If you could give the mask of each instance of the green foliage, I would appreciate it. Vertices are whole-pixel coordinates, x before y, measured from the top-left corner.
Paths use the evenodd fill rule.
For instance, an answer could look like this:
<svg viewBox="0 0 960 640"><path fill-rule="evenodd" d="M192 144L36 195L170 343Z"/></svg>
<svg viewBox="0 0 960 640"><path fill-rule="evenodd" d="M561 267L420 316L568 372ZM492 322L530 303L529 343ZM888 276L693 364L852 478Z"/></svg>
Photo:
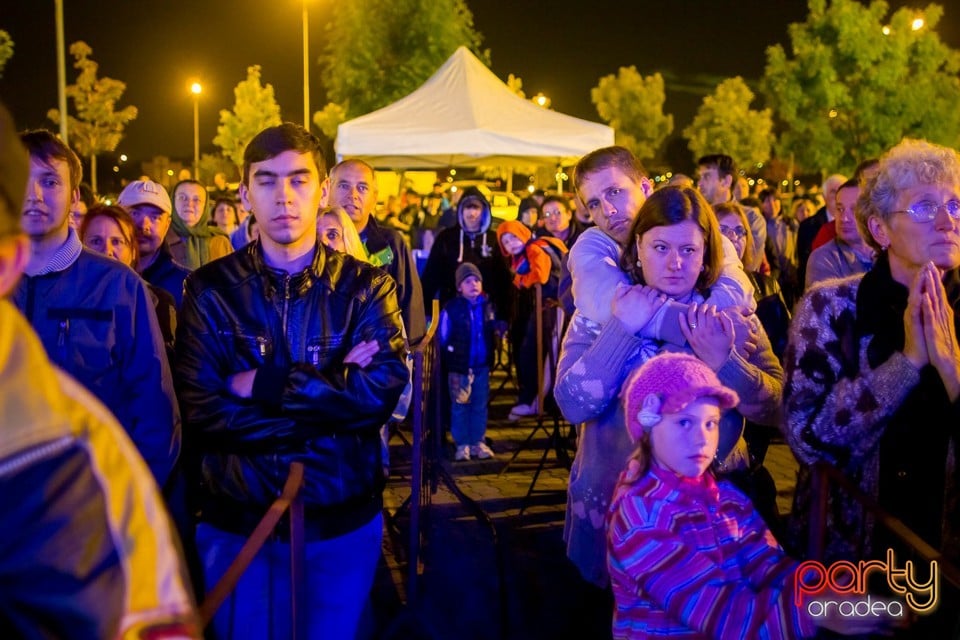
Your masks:
<svg viewBox="0 0 960 640"><path fill-rule="evenodd" d="M13 56L14 50L14 43L8 32L4 30L0 30L0 77L2 77L4 67L9 60Z"/></svg>
<svg viewBox="0 0 960 640"><path fill-rule="evenodd" d="M601 118L614 128L616 142L628 148L642 161L649 161L655 157L666 139L673 130L673 116L663 114L663 104L665 99L664 80L659 73L643 78L635 67L620 67L617 75L609 75L601 78L598 85L591 90L591 98Z"/></svg>
<svg viewBox="0 0 960 640"><path fill-rule="evenodd" d="M902 7L887 20L888 5L881 0L875 0L867 6L855 0L810 0L807 21L789 25L790 52L778 45L769 48L762 90L781 127L780 156L794 153L797 163L808 170L850 172L861 159L878 156L905 136L925 138L933 142L954 146L960 141L960 78L960 54L943 43L935 31L944 10L933 3L921 11L926 25L915 31L911 26L917 11Z"/></svg>
<svg viewBox="0 0 960 640"><path fill-rule="evenodd" d="M509 89L518 96L525 99L526 97L522 87L523 85L522 78L515 76L511 72L508 76L506 83Z"/></svg>
<svg viewBox="0 0 960 640"><path fill-rule="evenodd" d="M331 102L326 105L321 111L314 113L313 118L313 122L329 140L335 140L337 133L337 127L348 119L345 110L341 105Z"/></svg>
<svg viewBox="0 0 960 640"><path fill-rule="evenodd" d="M489 64L489 53L479 51L481 37L474 27L472 15L463 0L354 0L332 4L332 22L327 28L327 48L320 60L322 79L330 100L342 106L349 118L365 114L392 103L415 90L439 68L459 46L464 45Z"/></svg>
<svg viewBox="0 0 960 640"><path fill-rule="evenodd" d="M230 160L238 168L242 167L244 150L251 139L258 133L265 128L281 124L280 108L275 98L273 85L261 85L261 74L259 64L247 68L247 78L237 84L234 90L235 104L232 111L220 109L220 124L217 128L217 134L213 141L222 151L224 157Z"/></svg>
<svg viewBox="0 0 960 640"><path fill-rule="evenodd" d="M239 169L232 161L219 154L207 154L205 153L200 155L199 164L199 175L198 179L205 184L209 185L214 183L214 176L218 173L223 173L226 177L227 181L238 181L240 178Z"/></svg>
<svg viewBox="0 0 960 640"><path fill-rule="evenodd" d="M136 106L128 106L118 111L114 110L126 88L125 82L106 77L97 78L98 64L90 58L92 50L85 42L79 41L72 44L68 50L75 59L74 68L80 70L76 82L66 87L66 96L73 101L76 117L68 115L69 142L79 156L89 158L91 165L91 185L95 194L97 190L96 173L96 156L101 153L114 151L122 138L124 127L138 115ZM59 109L49 109L48 118L55 122L61 121Z"/></svg>
<svg viewBox="0 0 960 640"><path fill-rule="evenodd" d="M760 111L749 109L755 95L740 76L720 82L713 94L705 97L692 123L681 132L687 140L694 159L713 153L724 153L731 156L739 167L746 167L769 160L774 137L772 133L772 114L770 108Z"/></svg>

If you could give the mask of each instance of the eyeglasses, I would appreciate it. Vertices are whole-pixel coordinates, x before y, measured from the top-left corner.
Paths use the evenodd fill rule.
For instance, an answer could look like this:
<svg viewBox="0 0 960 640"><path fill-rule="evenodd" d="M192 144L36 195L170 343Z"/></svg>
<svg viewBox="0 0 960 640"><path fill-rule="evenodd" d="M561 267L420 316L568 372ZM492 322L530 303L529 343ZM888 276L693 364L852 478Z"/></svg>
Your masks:
<svg viewBox="0 0 960 640"><path fill-rule="evenodd" d="M559 218L563 215L561 213L558 209L557 211L544 211L542 216L546 219L554 218L555 217Z"/></svg>
<svg viewBox="0 0 960 640"><path fill-rule="evenodd" d="M931 201L923 201L913 205L904 210L892 211L891 214L902 213L906 213L915 221L919 223L924 223L933 221L938 213L943 209L954 220L960 219L960 200L951 200L942 204Z"/></svg>
<svg viewBox="0 0 960 640"><path fill-rule="evenodd" d="M735 235L739 239L746 238L747 232L745 228L741 226L733 227L726 226L724 225L720 225L720 230L722 234L727 235L731 233Z"/></svg>

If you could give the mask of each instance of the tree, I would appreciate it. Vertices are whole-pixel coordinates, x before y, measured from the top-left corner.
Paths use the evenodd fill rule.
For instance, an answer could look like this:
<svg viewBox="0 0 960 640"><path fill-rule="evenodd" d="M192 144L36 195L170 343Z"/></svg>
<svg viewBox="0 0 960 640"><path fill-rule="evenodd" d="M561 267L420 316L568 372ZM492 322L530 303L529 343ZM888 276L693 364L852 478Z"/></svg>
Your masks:
<svg viewBox="0 0 960 640"><path fill-rule="evenodd" d="M255 135L265 128L281 124L280 108L275 98L273 86L268 83L265 87L261 83L260 65L254 65L247 68L247 78L234 87L235 103L233 110L220 110L220 122L213 143L221 148L223 155L232 162L238 169L242 168L244 150Z"/></svg>
<svg viewBox="0 0 960 640"><path fill-rule="evenodd" d="M321 75L330 101L340 106L349 118L365 114L398 100L417 88L436 71L459 46L466 46L489 64L489 54L479 51L481 37L474 27L472 15L463 0L355 0L332 4L332 21L327 28L327 48L320 60L322 70Z"/></svg>
<svg viewBox="0 0 960 640"><path fill-rule="evenodd" d="M666 139L673 130L673 116L663 114L663 105L665 98L664 81L659 72L647 77L641 76L635 66L620 68L617 75L609 75L601 78L598 85L591 90L591 98L601 118L615 130L616 142L628 148L642 161L648 161L654 158Z"/></svg>
<svg viewBox="0 0 960 640"><path fill-rule="evenodd" d="M313 118L313 122L321 131L326 137L332 141L336 138L338 126L347 120L346 112L341 105L331 102L326 105L321 111L315 112Z"/></svg>
<svg viewBox="0 0 960 640"><path fill-rule="evenodd" d="M0 77L2 77L3 70L6 64L13 55L14 51L14 43L8 32L4 30L0 30Z"/></svg>
<svg viewBox="0 0 960 640"><path fill-rule="evenodd" d="M917 15L913 9L901 8L887 20L888 4L875 0L867 6L855 0L809 0L808 20L789 26L790 52L778 45L769 48L762 91L775 114L780 130L780 155L794 154L798 164L809 170L850 172L861 159L878 156L905 136L919 137L954 147L960 140L960 78L960 54L944 44L934 30L944 10L933 3L923 10L924 23L913 25Z"/></svg>
<svg viewBox="0 0 960 640"><path fill-rule="evenodd" d="M213 184L214 177L218 173L223 173L228 181L237 181L240 177L237 165L220 154L207 154L205 153L200 155L199 164L198 179L205 184Z"/></svg>
<svg viewBox="0 0 960 640"><path fill-rule="evenodd" d="M772 133L772 113L770 109L760 111L749 109L755 95L740 76L720 82L713 94L705 97L692 123L681 132L687 140L694 159L713 153L724 153L732 157L739 167L746 167L769 160L774 137Z"/></svg>
<svg viewBox="0 0 960 640"><path fill-rule="evenodd" d="M125 126L137 117L138 111L135 106L128 106L116 112L115 107L127 87L124 82L107 77L97 78L98 64L90 58L92 50L84 41L72 43L68 51L75 59L74 66L79 72L76 82L66 87L66 97L72 100L77 116L67 116L71 144L78 155L89 159L91 188L97 194L97 154L114 151L122 138ZM47 114L49 119L59 123L60 115L59 109L50 109Z"/></svg>
<svg viewBox="0 0 960 640"><path fill-rule="evenodd" d="M522 88L523 86L522 78L511 73L508 76L506 83L509 89L514 93L520 97L526 99L526 95Z"/></svg>

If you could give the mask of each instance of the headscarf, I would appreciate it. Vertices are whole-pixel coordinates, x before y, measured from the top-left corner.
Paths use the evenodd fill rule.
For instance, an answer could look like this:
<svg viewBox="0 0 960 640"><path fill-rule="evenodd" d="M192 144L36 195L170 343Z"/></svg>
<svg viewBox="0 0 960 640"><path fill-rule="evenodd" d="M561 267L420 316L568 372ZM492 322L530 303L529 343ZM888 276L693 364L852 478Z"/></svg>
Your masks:
<svg viewBox="0 0 960 640"><path fill-rule="evenodd" d="M514 273L514 284L519 288L530 288L537 284L545 285L550 277L552 263L545 247L549 246L557 251L560 256L567 254L567 249L563 242L553 237L533 238L530 229L518 220L502 221L497 230L497 237L502 253L511 257L512 262L511 267ZM509 233L520 239L524 244L524 251L517 255L511 255L503 248L502 237L505 233Z"/></svg>
<svg viewBox="0 0 960 640"><path fill-rule="evenodd" d="M190 269L196 269L210 261L209 248L210 244L209 239L215 236L222 236L229 241L227 234L221 229L209 224L210 218L209 210L204 205L204 210L197 223L192 227L188 226L174 209L171 213L171 225L174 233L182 239L186 247L186 260L184 266Z"/></svg>

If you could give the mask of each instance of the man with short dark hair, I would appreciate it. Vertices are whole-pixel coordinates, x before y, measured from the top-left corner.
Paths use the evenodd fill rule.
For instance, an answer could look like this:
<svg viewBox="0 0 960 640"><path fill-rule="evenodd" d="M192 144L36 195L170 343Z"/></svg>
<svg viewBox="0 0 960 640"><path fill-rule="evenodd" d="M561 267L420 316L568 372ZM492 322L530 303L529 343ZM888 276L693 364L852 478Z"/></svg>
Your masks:
<svg viewBox="0 0 960 640"><path fill-rule="evenodd" d="M110 638L131 637L200 638L188 582L159 491L144 462L115 418L86 389L53 365L44 348L22 315L4 298L14 288L30 257L30 241L21 229L22 203L32 161L19 141L7 110L0 104L0 408L0 491L6 498L0 514L0 625L6 637ZM43 166L50 197L38 200L43 191L32 179L30 197L36 215L59 229L59 203L71 192L70 171L80 166L54 156L63 154L57 145L41 145L51 153L33 160L33 169ZM33 220L31 229L38 233L42 220Z"/></svg>
<svg viewBox="0 0 960 640"><path fill-rule="evenodd" d="M372 583L382 537L382 472L380 427L387 422L409 378L395 281L384 271L317 242L317 220L326 168L318 139L301 126L287 123L260 131L245 148L240 197L258 221L260 238L233 254L201 268L187 277L177 340L177 377L184 416L201 482L194 490L200 512L196 541L208 586L217 582L274 499L280 494L293 461L306 467L301 494L305 507L307 637L353 638ZM284 526L267 542L213 622L217 637L291 638L289 607L289 528ZM377 348L362 367L350 358L351 349L362 344Z"/></svg>
<svg viewBox="0 0 960 640"><path fill-rule="evenodd" d="M836 235L825 244L815 249L810 255L805 276L805 287L809 288L814 284L832 278L839 278L865 273L873 267L875 256L873 250L860 235L855 214L857 202L861 191L859 182L855 179L851 179L841 185L836 192L836 216L835 221Z"/></svg>
<svg viewBox="0 0 960 640"><path fill-rule="evenodd" d="M329 204L343 207L355 225L371 263L386 270L396 282L398 298L408 338L411 345L415 345L425 334L426 328L423 290L412 254L401 234L396 230L380 226L373 215L377 202L377 187L375 171L370 165L360 159L351 159L340 162L331 169L329 183Z"/></svg>
<svg viewBox="0 0 960 640"><path fill-rule="evenodd" d="M84 249L74 229L68 223L70 205L78 198L81 164L74 152L48 130L33 130L20 135L30 154L30 175L20 223L30 239L32 256L11 299L33 325L52 361L79 380L111 410L130 436L161 486L165 483L178 456L180 444L180 422L162 335L146 285L133 270L117 261Z"/></svg>
<svg viewBox="0 0 960 640"><path fill-rule="evenodd" d="M698 189L712 206L736 199L735 195L739 192L744 198L749 191L740 185L746 185L746 179L738 174L735 162L730 156L723 154L714 154L701 157L698 161ZM753 237L753 264L743 266L748 271L759 271L763 257L763 251L767 237L766 224L762 215L757 209L739 201L743 207L748 219Z"/></svg>

